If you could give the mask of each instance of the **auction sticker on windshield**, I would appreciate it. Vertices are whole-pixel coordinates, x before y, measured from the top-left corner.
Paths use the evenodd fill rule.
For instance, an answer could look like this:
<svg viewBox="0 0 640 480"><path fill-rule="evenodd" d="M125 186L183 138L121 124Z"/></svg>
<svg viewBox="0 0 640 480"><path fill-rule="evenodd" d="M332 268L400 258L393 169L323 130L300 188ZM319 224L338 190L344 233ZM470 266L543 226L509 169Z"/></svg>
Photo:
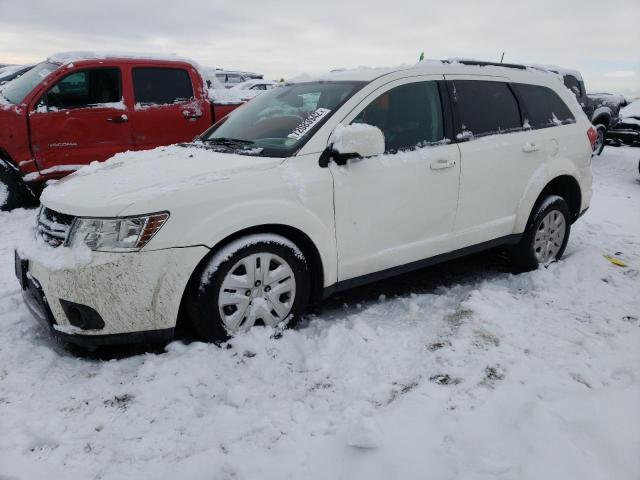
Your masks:
<svg viewBox="0 0 640 480"><path fill-rule="evenodd" d="M312 113L286 137L297 140L301 138L305 134L319 121L331 111L330 109L322 108L318 108Z"/></svg>

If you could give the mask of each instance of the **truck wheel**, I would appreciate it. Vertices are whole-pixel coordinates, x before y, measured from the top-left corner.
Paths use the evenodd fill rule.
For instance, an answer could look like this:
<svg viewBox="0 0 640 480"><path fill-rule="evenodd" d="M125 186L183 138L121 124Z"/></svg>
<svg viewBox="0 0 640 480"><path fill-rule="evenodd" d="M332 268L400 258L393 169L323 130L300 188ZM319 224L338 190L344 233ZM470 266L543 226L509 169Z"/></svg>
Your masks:
<svg viewBox="0 0 640 480"><path fill-rule="evenodd" d="M536 205L520 242L511 249L511 260L516 272L522 272L536 269L540 265L547 265L561 258L567 245L570 233L571 219L569 207L562 197L555 195L550 195Z"/></svg>
<svg viewBox="0 0 640 480"><path fill-rule="evenodd" d="M253 234L233 241L213 255L196 274L192 282L187 300L186 309L196 333L205 341L223 341L238 333L246 331L255 326L281 327L292 326L299 319L309 299L310 289L310 274L307 263L301 251L289 240L278 235L268 234Z"/></svg>
<svg viewBox="0 0 640 480"><path fill-rule="evenodd" d="M593 155L600 155L604 148L607 129L603 124L597 124L596 127L597 137L593 147Z"/></svg>
<svg viewBox="0 0 640 480"><path fill-rule="evenodd" d="M5 160L0 159L0 210L9 211L21 207L29 206L33 203L34 198L22 180L17 170Z"/></svg>

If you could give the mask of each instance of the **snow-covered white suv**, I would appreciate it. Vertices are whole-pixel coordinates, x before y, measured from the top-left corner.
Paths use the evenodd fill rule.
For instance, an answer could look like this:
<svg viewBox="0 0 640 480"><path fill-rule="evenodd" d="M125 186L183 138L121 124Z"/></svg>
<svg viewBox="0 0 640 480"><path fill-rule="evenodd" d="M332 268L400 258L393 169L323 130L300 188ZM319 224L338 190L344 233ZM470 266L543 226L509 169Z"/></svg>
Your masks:
<svg viewBox="0 0 640 480"><path fill-rule="evenodd" d="M560 258L567 243L571 224L588 208L591 195L591 150L596 133L573 96L555 75L519 67L422 61L414 67L338 71L314 81L287 85L264 93L214 125L197 142L141 152L119 154L103 164L90 165L44 190L35 238L16 252L16 269L30 310L66 340L87 345L171 338L180 322L190 322L204 340L219 340L256 325L281 326L296 320L309 301L320 299L336 291L495 246L510 246L517 269L530 269Z"/></svg>

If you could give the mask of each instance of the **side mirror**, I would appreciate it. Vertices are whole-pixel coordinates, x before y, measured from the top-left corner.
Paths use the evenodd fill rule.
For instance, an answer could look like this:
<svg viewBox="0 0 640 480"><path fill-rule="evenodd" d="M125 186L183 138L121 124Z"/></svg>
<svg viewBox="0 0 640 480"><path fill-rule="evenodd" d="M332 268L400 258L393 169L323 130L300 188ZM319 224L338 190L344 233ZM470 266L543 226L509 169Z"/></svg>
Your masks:
<svg viewBox="0 0 640 480"><path fill-rule="evenodd" d="M332 133L329 140L329 145L320 158L319 166L326 168L331 160L340 165L346 164L348 160L358 158L365 158L383 154L385 151L385 141L383 132L377 127L366 124L355 124L344 126L346 125L339 124Z"/></svg>

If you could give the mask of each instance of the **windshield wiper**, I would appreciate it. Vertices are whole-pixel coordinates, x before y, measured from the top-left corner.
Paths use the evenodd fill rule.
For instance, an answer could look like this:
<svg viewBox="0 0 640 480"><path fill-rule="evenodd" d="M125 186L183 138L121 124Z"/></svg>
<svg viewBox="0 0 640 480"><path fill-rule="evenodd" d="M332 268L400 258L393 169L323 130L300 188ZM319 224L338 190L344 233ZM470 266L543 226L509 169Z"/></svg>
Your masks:
<svg viewBox="0 0 640 480"><path fill-rule="evenodd" d="M254 141L224 137L219 137L215 138L211 138L203 140L203 142L207 143L227 145L251 145L255 143Z"/></svg>

